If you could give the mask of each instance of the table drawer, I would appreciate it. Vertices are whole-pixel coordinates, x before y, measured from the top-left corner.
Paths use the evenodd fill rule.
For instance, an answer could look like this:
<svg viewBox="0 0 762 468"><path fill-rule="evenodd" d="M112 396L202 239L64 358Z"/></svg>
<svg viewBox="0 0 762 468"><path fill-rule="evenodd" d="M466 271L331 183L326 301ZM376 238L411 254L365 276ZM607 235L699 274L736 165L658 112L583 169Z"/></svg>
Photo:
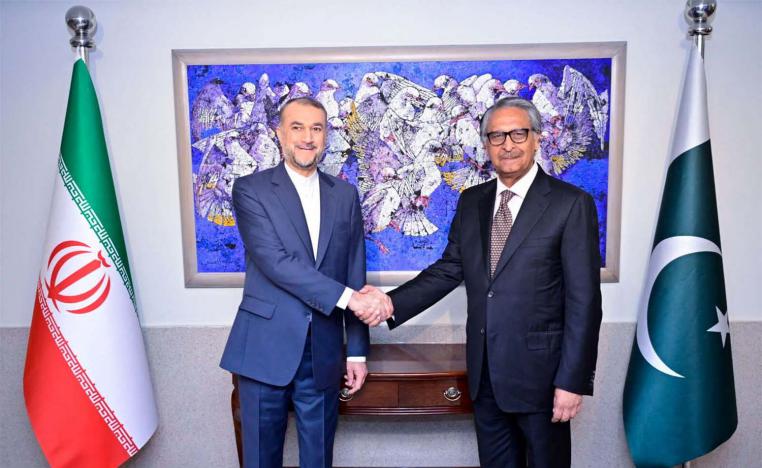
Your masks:
<svg viewBox="0 0 762 468"><path fill-rule="evenodd" d="M341 405L351 408L376 407L388 407L390 408L397 407L399 403L398 398L398 383L390 381L378 381L366 380L361 390L355 394L348 397L342 397Z"/></svg>
<svg viewBox="0 0 762 468"><path fill-rule="evenodd" d="M340 414L355 415L456 414L469 413L473 411L472 404L467 391L467 381L464 375L462 378L454 377L439 377L430 379L392 380L375 380L371 377L365 383L362 389L350 398L346 397L341 397Z"/></svg>
<svg viewBox="0 0 762 468"><path fill-rule="evenodd" d="M446 406L460 406L464 400L468 400L467 389L465 383L458 379L450 378L452 379L429 380L402 382L399 383L398 396L400 407L423 407Z"/></svg>

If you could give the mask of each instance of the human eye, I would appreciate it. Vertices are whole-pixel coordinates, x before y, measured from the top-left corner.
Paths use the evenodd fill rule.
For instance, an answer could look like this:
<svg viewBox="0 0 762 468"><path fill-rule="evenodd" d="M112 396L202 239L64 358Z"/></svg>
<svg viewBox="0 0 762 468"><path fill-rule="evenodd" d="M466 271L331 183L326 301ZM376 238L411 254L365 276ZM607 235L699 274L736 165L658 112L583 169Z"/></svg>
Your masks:
<svg viewBox="0 0 762 468"><path fill-rule="evenodd" d="M522 143L527 139L529 130L527 129L515 129L508 132L511 139L514 143Z"/></svg>
<svg viewBox="0 0 762 468"><path fill-rule="evenodd" d="M493 131L495 132L491 132L487 133L488 140L489 140L491 144L496 145L502 144L505 140L506 132L498 131Z"/></svg>

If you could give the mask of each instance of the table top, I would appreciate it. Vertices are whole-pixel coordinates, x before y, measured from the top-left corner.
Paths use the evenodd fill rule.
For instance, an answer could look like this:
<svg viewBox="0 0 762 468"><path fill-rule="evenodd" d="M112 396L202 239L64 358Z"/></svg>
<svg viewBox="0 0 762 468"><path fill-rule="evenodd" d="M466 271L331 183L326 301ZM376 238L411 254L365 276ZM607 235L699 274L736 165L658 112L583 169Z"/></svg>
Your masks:
<svg viewBox="0 0 762 468"><path fill-rule="evenodd" d="M440 375L444 377L458 377L466 374L466 367L465 344L376 344L372 345L368 362L369 377L402 379L431 378Z"/></svg>

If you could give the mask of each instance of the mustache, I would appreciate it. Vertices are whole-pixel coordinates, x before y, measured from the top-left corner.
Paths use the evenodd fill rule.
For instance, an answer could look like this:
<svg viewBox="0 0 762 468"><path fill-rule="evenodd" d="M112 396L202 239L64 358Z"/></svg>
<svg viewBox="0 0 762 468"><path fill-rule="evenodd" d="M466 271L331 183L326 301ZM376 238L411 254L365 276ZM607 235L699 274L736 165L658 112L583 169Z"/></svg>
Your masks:
<svg viewBox="0 0 762 468"><path fill-rule="evenodd" d="M519 157L523 155L524 153L525 152L519 149L513 149L515 150L501 152L499 155L500 158L510 158L508 159Z"/></svg>

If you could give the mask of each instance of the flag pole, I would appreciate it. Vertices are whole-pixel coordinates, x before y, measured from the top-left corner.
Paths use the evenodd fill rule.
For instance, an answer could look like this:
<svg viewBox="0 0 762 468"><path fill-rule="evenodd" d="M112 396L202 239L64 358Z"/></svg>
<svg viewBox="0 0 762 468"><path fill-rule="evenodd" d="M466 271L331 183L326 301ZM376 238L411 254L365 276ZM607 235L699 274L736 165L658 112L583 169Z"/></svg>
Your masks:
<svg viewBox="0 0 762 468"><path fill-rule="evenodd" d="M70 40L71 46L75 48L78 56L87 65L89 61L89 50L95 48L95 44L93 37L97 27L95 16L92 10L84 6L74 6L67 11L65 17L67 25L74 35Z"/></svg>
<svg viewBox="0 0 762 468"><path fill-rule="evenodd" d="M689 35L694 37L696 45L703 60L704 57L704 48L705 36L711 34L713 30L711 25L712 17L715 13L717 4L716 0L687 0L685 8L685 17L690 26L689 29Z"/></svg>
<svg viewBox="0 0 762 468"><path fill-rule="evenodd" d="M711 25L712 18L716 10L717 3L716 0L687 0L685 7L685 18L689 25L689 35L694 37L695 43L701 57L704 58L705 42L705 37L712 33L713 29ZM691 468L692 462L688 461L681 464L681 468Z"/></svg>

